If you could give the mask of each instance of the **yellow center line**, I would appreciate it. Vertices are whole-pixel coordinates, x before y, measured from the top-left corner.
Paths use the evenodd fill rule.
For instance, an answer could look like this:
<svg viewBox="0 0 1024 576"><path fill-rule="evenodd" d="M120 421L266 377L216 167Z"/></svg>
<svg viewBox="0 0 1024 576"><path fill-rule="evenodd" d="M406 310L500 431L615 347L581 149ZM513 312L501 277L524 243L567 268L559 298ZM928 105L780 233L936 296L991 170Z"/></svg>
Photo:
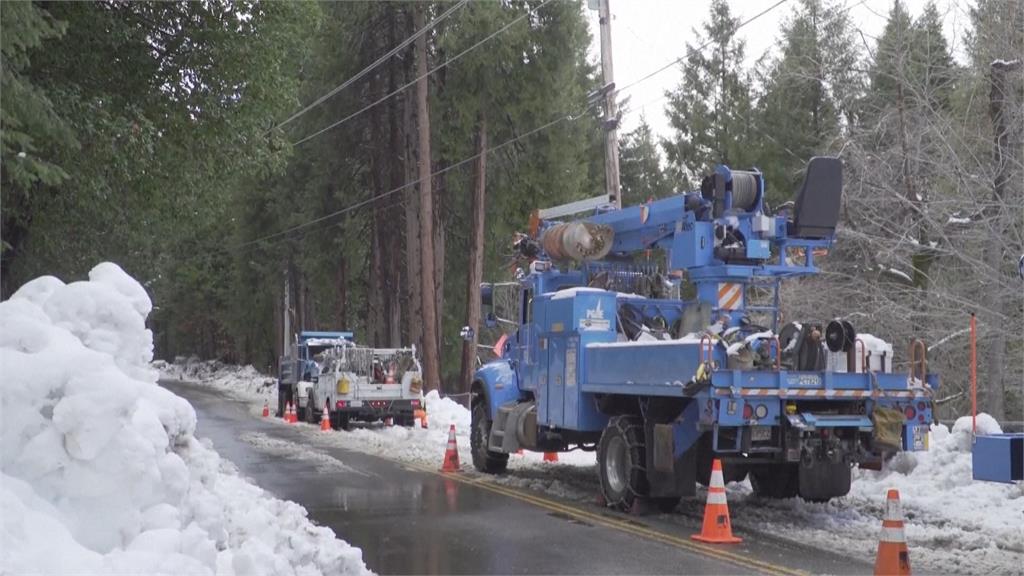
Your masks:
<svg viewBox="0 0 1024 576"><path fill-rule="evenodd" d="M693 553L723 561L742 567L777 575L796 576L805 576L807 572L801 571L759 560L701 544L644 526L612 517L597 514L578 507L551 500L498 484L485 478L468 478L452 473L443 473L430 467L412 463L405 463L406 466L419 471L450 479L523 501L551 511L557 512L647 539L683 549Z"/></svg>

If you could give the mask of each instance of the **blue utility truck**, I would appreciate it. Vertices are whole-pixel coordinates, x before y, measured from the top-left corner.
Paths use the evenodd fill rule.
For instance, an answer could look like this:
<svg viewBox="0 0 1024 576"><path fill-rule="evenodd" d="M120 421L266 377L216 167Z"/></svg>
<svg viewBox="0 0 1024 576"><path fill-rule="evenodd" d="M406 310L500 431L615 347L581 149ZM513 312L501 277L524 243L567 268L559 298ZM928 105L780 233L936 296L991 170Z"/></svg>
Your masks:
<svg viewBox="0 0 1024 576"><path fill-rule="evenodd" d="M300 420L308 419L307 406L310 391L320 372L320 366L315 358L319 355L338 346L351 345L354 333L346 331L302 331L287 345L285 354L279 359L278 400L278 417L282 416L287 403L292 403Z"/></svg>
<svg viewBox="0 0 1024 576"><path fill-rule="evenodd" d="M509 455L521 448L536 451L596 450L602 496L609 506L627 510L644 501L663 509L673 509L681 497L695 495L695 482L708 483L713 458L722 459L727 481L750 477L754 491L762 497L823 501L849 493L852 466L877 467L897 450L925 450L938 376L928 373L923 342L911 342L905 373L892 372L892 346L879 338L858 334L850 323L841 320L780 323L779 287L782 280L817 274L814 258L832 246L841 203L842 167L837 158L817 157L809 161L805 180L794 202L770 213L765 207L765 181L758 170L740 171L721 166L703 180L700 190L621 209L586 201L533 213L529 234L519 235L515 246L522 267L515 282L481 286L489 324L508 328L499 358L478 368L472 382L472 459L476 469L495 474L505 470Z"/></svg>

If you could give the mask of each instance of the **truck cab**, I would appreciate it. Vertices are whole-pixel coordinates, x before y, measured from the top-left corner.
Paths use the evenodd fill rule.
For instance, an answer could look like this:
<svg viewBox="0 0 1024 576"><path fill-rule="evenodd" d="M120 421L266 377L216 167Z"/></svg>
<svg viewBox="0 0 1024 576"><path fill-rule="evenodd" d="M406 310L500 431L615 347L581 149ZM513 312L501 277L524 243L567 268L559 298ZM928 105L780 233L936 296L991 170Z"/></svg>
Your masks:
<svg viewBox="0 0 1024 576"><path fill-rule="evenodd" d="M523 268L516 281L481 287L488 318L506 331L499 357L476 371L472 384L472 461L480 471L500 473L515 450L560 451L574 449L596 451L602 494L608 505L627 510L643 499L668 510L710 478L713 458L723 460L726 481L750 477L755 492L764 497L794 497L823 501L849 492L852 466L876 467L897 450L924 450L938 376L927 372L924 344L916 340L908 347L908 372L892 372L893 346L839 319L781 323L778 294L780 281L819 273L813 258L832 245L843 183L838 158L814 158L792 209L766 214L763 203L764 183L761 173L720 167L695 191L623 209L595 206L590 215L563 222L558 210L537 213L532 220L531 231L517 240Z"/></svg>
<svg viewBox="0 0 1024 576"><path fill-rule="evenodd" d="M317 358L326 351L338 346L342 346L352 343L353 333L346 331L303 331L295 336L285 355L280 358L279 365L278 392L278 416L283 415L287 404L291 403L300 419L308 419L307 408L309 393L321 369L321 365Z"/></svg>

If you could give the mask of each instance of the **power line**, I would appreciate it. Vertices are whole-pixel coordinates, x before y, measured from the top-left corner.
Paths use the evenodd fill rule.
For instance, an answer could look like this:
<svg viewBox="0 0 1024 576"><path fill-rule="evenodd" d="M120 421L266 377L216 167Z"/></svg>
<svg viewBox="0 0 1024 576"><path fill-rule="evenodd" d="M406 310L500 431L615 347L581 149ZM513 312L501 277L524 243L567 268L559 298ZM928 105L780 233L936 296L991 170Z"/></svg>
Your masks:
<svg viewBox="0 0 1024 576"><path fill-rule="evenodd" d="M621 92L629 89L649 79L682 62L688 56L691 49L688 49L687 53L640 78L620 88L616 88L615 95L617 95ZM777 2L754 16L740 23L733 29L732 34L734 34L742 28L767 14L790 0L778 0ZM692 51L698 52L702 50L713 43L714 39L710 38Z"/></svg>
<svg viewBox="0 0 1024 576"><path fill-rule="evenodd" d="M441 64L359 110L293 143L293 146L297 146L337 127L396 95L414 84L418 81L455 62L465 55L502 33L515 24L543 8L554 0L545 0L543 3L519 16L478 42Z"/></svg>
<svg viewBox="0 0 1024 576"><path fill-rule="evenodd" d="M420 183L422 177L346 207L275 233L266 235L225 249L230 250L242 249L252 245L282 237L320 223L354 211ZM475 160L481 156L504 148L514 143L550 128L564 121L574 121L584 116L595 104L584 107L579 113L562 115L544 124L441 169L431 174L432 178L448 172ZM544 7L554 0L547 1L510 22L503 27L446 62L361 110L295 143L297 145L327 131L387 99L424 77L453 62L465 54L491 39L530 14ZM675 64L682 61L680 57L628 85L616 89L616 94L628 89L666 70ZM767 14L789 0L779 0L767 9L737 25L733 33ZM711 44L710 40L694 50L702 50Z"/></svg>
<svg viewBox="0 0 1024 576"><path fill-rule="evenodd" d="M260 237L231 247L226 247L227 250L235 250L244 248L251 245L281 237L351 212L420 183L423 179L417 178L380 194L375 195L346 207L278 232ZM561 122L575 120L573 116L559 116L559 117L533 129L505 141L447 166L432 173L429 177L433 178L469 163L477 159L482 155L497 151L535 134L543 131Z"/></svg>
<svg viewBox="0 0 1024 576"><path fill-rule="evenodd" d="M461 0L402 42L380 57L355 75L318 98L314 101L275 126L271 130L281 128L329 99L363 77L377 67L411 44L420 37L435 27L458 9L468 4L469 0Z"/></svg>

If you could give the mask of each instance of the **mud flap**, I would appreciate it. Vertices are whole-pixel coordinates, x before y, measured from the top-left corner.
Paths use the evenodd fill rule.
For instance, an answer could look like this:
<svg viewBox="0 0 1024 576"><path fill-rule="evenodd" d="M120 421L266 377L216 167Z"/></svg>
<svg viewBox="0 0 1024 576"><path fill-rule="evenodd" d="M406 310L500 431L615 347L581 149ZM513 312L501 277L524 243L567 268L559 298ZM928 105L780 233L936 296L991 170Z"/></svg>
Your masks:
<svg viewBox="0 0 1024 576"><path fill-rule="evenodd" d="M799 465L798 480L798 494L804 499L810 501L826 501L834 497L844 496L849 493L851 485L851 470L848 464L841 462L819 461L814 462L812 466Z"/></svg>
<svg viewBox="0 0 1024 576"><path fill-rule="evenodd" d="M675 447L673 424L648 424L644 427L649 440L646 444L646 459L650 464L647 468L647 477L650 497L687 497L696 495L695 477L696 465L696 444L692 445L688 450L678 457L674 457Z"/></svg>

